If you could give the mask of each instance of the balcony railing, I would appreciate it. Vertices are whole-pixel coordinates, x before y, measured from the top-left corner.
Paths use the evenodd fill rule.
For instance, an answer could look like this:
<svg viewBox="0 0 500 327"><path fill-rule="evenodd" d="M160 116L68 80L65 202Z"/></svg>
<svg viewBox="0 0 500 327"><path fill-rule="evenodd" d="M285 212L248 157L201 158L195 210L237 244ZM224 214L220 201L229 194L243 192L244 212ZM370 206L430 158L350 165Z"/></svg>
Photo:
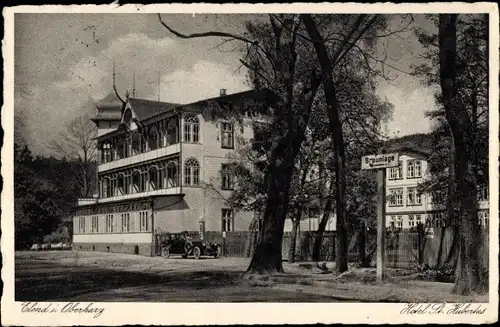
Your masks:
<svg viewBox="0 0 500 327"><path fill-rule="evenodd" d="M126 166L143 162L170 155L175 154L180 152L180 143L175 144L153 150L128 157L104 163L101 163L98 167L98 171L101 172Z"/></svg>
<svg viewBox="0 0 500 327"><path fill-rule="evenodd" d="M77 201L77 205L80 206L93 204L97 203L98 199L99 198L78 198Z"/></svg>
<svg viewBox="0 0 500 327"><path fill-rule="evenodd" d="M129 200L141 198L150 196L167 195L177 195L181 194L181 187L174 187L172 188L162 189L144 192L129 194L127 194L116 196L104 198L92 198L78 199L78 206L82 206L95 204L106 203L125 200Z"/></svg>

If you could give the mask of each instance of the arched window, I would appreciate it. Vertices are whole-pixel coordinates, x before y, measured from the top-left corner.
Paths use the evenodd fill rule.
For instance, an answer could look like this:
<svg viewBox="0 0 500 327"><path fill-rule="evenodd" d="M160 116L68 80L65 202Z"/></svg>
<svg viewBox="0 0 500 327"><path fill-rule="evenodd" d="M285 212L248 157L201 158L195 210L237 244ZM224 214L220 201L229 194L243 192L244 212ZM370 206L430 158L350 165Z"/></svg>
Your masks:
<svg viewBox="0 0 500 327"><path fill-rule="evenodd" d="M109 177L105 177L102 181L102 197L105 198L112 196L111 191L111 185Z"/></svg>
<svg viewBox="0 0 500 327"><path fill-rule="evenodd" d="M175 144L179 142L178 131L178 118L176 115L175 117L171 117L168 121L167 130L167 141L168 145L170 145Z"/></svg>
<svg viewBox="0 0 500 327"><path fill-rule="evenodd" d="M195 186L199 185L199 177L200 169L199 162L194 158L188 158L185 162L184 180L184 184L187 186Z"/></svg>
<svg viewBox="0 0 500 327"><path fill-rule="evenodd" d="M197 116L193 115L192 116L188 116L184 118L184 142L195 143L199 142L199 120Z"/></svg>
<svg viewBox="0 0 500 327"><path fill-rule="evenodd" d="M128 193L128 188L126 184L126 179L124 174L123 173L119 173L117 177L117 191L118 195L123 195Z"/></svg>
<svg viewBox="0 0 500 327"><path fill-rule="evenodd" d="M167 176L167 181L165 186L166 188L177 187L179 184L179 177L178 162L176 161L169 161L167 165L167 173L166 178Z"/></svg>
<svg viewBox="0 0 500 327"><path fill-rule="evenodd" d="M131 193L137 193L141 192L141 185L140 181L141 179L141 175L139 170L134 170L132 174L132 188L133 192Z"/></svg>
<svg viewBox="0 0 500 327"><path fill-rule="evenodd" d="M149 135L148 139L149 147L151 150L154 150L158 148L159 146L159 142L158 131L156 127L157 126L152 126L149 131Z"/></svg>
<svg viewBox="0 0 500 327"><path fill-rule="evenodd" d="M159 188L158 185L159 178L158 169L156 166L152 166L149 170L149 176L148 180L149 180L148 186L148 190L151 191L157 190Z"/></svg>

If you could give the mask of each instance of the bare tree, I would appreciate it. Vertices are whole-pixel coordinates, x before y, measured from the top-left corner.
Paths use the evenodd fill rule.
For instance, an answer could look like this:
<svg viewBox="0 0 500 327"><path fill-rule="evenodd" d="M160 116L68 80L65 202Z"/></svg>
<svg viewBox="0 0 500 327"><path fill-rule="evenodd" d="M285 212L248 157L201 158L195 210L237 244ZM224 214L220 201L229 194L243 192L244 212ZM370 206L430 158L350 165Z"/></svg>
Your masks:
<svg viewBox="0 0 500 327"><path fill-rule="evenodd" d="M94 189L95 181L96 177L95 172L97 148L95 139L97 135L97 129L90 119L89 115L85 115L76 118L70 122L65 131L61 132L58 137L50 142L49 147L67 160L75 163L76 170L74 176L79 187L81 197L90 197Z"/></svg>

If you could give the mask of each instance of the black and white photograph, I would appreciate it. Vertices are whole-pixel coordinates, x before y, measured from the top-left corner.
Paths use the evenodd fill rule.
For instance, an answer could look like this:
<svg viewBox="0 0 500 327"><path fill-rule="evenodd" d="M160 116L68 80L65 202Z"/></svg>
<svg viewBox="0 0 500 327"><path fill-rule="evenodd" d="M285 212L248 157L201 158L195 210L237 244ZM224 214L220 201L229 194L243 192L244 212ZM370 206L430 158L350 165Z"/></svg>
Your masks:
<svg viewBox="0 0 500 327"><path fill-rule="evenodd" d="M313 4L273 5L193 5L24 6L4 8L4 103L2 109L2 244L3 269L2 324L27 326L155 324L414 323L492 323L498 320L498 163L499 155L498 92L499 7L494 3L460 4Z"/></svg>

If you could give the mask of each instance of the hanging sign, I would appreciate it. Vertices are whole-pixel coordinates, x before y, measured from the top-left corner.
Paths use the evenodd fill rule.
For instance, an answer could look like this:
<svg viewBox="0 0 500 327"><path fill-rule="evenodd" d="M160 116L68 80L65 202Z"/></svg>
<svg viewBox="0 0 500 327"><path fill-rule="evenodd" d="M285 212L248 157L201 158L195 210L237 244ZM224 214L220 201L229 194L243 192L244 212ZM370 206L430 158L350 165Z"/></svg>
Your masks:
<svg viewBox="0 0 500 327"><path fill-rule="evenodd" d="M390 153L388 154L384 154L370 155L362 157L362 162L361 169L365 170L376 169L381 169L393 167L397 167L399 164L399 153Z"/></svg>

